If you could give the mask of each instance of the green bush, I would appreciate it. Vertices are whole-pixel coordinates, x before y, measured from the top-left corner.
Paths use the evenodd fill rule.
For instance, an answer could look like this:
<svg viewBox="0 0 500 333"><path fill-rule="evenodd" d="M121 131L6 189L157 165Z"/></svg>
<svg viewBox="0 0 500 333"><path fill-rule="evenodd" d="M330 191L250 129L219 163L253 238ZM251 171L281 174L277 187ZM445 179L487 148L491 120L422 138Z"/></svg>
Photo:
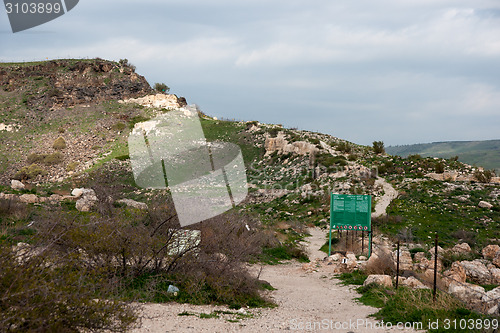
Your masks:
<svg viewBox="0 0 500 333"><path fill-rule="evenodd" d="M445 164L442 162L439 162L435 163L435 172L439 174L444 173L445 169Z"/></svg>
<svg viewBox="0 0 500 333"><path fill-rule="evenodd" d="M385 153L384 141L374 141L373 144L373 150L375 154L381 154Z"/></svg>
<svg viewBox="0 0 500 333"><path fill-rule="evenodd" d="M165 83L155 83L154 85L154 89L159 92L167 93L171 90L170 89Z"/></svg>

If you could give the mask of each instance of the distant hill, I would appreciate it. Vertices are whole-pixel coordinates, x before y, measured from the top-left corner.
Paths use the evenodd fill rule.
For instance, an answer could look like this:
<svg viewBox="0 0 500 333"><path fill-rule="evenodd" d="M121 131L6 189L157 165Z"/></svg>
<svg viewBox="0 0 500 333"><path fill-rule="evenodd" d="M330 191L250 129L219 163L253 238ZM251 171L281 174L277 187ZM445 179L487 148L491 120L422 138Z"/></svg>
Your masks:
<svg viewBox="0 0 500 333"><path fill-rule="evenodd" d="M460 161L473 165L481 166L487 169L494 169L500 172L500 140L488 140L486 141L462 141L440 142L421 144L394 146L390 146L386 148L387 153L394 155L405 157L409 155L418 154L427 157L435 157L448 158L458 156Z"/></svg>

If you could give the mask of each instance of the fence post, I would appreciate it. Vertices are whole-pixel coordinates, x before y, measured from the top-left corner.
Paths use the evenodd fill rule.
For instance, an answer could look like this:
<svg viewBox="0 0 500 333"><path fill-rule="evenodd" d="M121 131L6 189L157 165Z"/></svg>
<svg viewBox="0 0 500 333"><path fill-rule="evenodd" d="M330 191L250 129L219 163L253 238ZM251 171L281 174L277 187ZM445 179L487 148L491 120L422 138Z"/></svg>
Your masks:
<svg viewBox="0 0 500 333"><path fill-rule="evenodd" d="M436 231L435 240L435 249L434 268L434 272L433 291L433 299L434 303L436 301L437 287L437 269L438 251L438 234Z"/></svg>
<svg viewBox="0 0 500 333"><path fill-rule="evenodd" d="M399 276L399 272L400 254L400 242L398 239L397 246L397 260L396 277L396 287L394 288L398 289Z"/></svg>
<svg viewBox="0 0 500 333"><path fill-rule="evenodd" d="M361 252L364 256L364 230L362 230L362 250Z"/></svg>

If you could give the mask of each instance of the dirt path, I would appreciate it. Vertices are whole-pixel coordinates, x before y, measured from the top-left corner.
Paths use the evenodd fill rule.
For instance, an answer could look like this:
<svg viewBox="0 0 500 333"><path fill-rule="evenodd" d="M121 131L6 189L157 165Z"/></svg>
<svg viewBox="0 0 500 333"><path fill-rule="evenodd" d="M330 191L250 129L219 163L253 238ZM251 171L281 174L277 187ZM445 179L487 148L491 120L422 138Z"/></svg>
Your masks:
<svg viewBox="0 0 500 333"><path fill-rule="evenodd" d="M379 198L375 207L375 211L372 215L372 218L381 216L386 214L386 210L389 205L393 199L397 198L398 193L391 184L390 184L383 178L378 177L375 182L375 186L380 185L384 191L384 195L380 198Z"/></svg>
<svg viewBox="0 0 500 333"><path fill-rule="evenodd" d="M148 304L143 306L143 315L142 326L132 332L253 332L279 332L292 330L309 332L316 331L353 332L357 333L372 332L416 332L408 329L388 328L375 328L381 323L366 317L378 311L374 308L359 304L353 299L359 296L352 287L339 285L332 273L328 271L328 266L312 273L305 273L302 269L302 264L295 262L290 262L286 264L263 267L260 278L272 284L277 290L270 292L270 297L279 305L276 309L241 309L239 314L220 314L218 318L199 319L200 313L210 314L216 311L229 311L236 312L225 307L211 306L197 306L173 303L167 304ZM308 239L308 249L311 259L324 258L324 254L317 249L324 244L326 237L326 232L316 228L310 230L311 235ZM250 269L257 274L260 268L253 265ZM183 312L197 315L178 315Z"/></svg>

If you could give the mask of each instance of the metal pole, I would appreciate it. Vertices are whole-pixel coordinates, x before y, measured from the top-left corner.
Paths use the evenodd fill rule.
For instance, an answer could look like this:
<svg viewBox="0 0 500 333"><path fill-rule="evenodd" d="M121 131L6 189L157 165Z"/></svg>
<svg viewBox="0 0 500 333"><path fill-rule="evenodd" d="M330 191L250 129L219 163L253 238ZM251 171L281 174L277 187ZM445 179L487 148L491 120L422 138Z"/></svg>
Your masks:
<svg viewBox="0 0 500 333"><path fill-rule="evenodd" d="M329 236L329 250L328 255L330 258L331 254L331 248L332 236L332 232L331 225L330 223Z"/></svg>
<svg viewBox="0 0 500 333"><path fill-rule="evenodd" d="M400 256L400 241L398 241L397 244L397 260L396 277L396 284L395 288L398 289L399 276L399 272Z"/></svg>
<svg viewBox="0 0 500 333"><path fill-rule="evenodd" d="M364 256L364 230L362 230L362 253Z"/></svg>
<svg viewBox="0 0 500 333"><path fill-rule="evenodd" d="M436 231L435 240L435 252L434 269L434 273L433 292L433 299L434 303L436 301L437 289L437 269L438 251L438 234Z"/></svg>
<svg viewBox="0 0 500 333"><path fill-rule="evenodd" d="M367 231L369 232L369 256L368 256L370 259L372 252L372 239L373 231L371 230Z"/></svg>
<svg viewBox="0 0 500 333"><path fill-rule="evenodd" d="M346 232L346 253L347 255L348 247L348 238L349 234L347 229Z"/></svg>

